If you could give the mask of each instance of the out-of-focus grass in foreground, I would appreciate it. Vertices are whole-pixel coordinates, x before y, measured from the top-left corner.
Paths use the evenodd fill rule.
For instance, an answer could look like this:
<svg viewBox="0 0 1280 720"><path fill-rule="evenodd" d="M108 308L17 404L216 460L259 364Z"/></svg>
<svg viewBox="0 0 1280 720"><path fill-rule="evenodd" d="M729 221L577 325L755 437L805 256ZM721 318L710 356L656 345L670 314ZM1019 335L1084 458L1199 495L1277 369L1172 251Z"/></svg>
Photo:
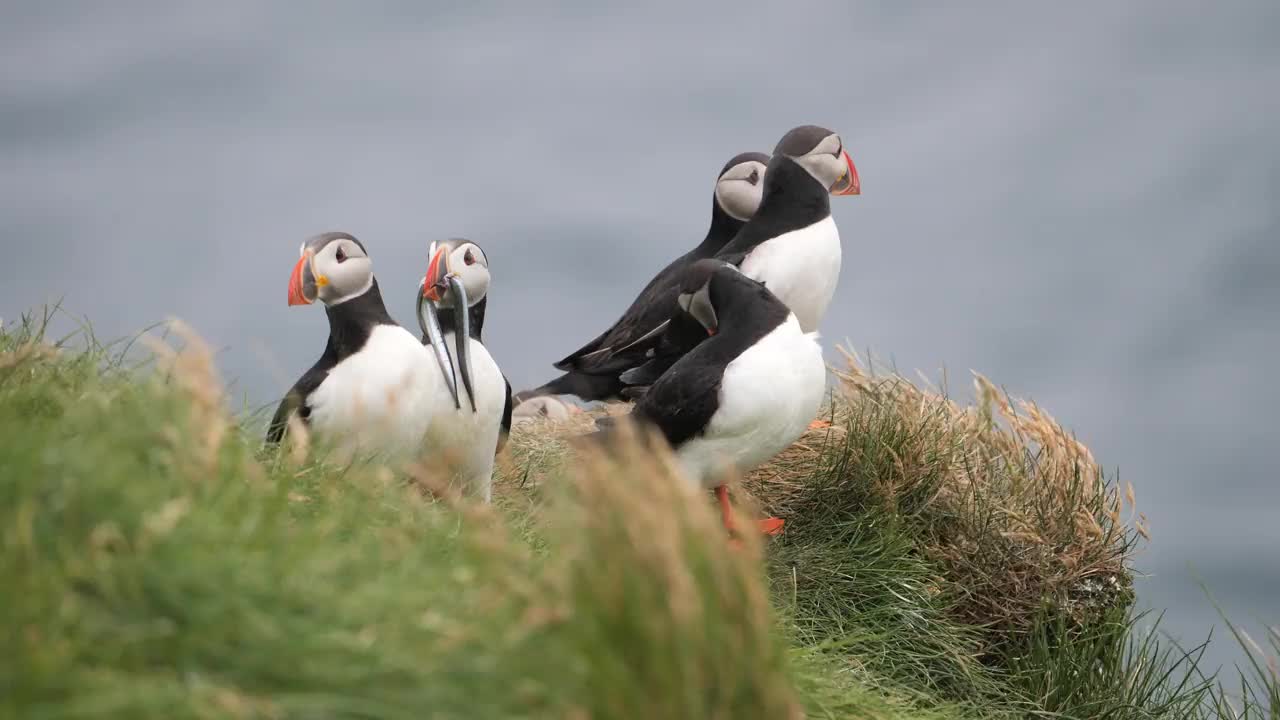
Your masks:
<svg viewBox="0 0 1280 720"><path fill-rule="evenodd" d="M400 467L336 455L307 440L264 452L256 424L231 414L208 351L192 333L152 346L152 362L126 369L123 346L103 347L85 333L60 344L44 338L46 315L0 330L0 653L0 714L16 718L800 718L1076 717L1081 718L1277 717L1275 636L1243 684L1226 689L1151 632L1137 632L1126 560L1141 532L1131 496L1104 477L1088 452L1034 405L1017 406L980 378L978 405L965 407L895 376L875 376L851 359L831 408L833 429L813 432L738 487L745 514L762 507L789 520L784 537L730 548L708 497L685 489L666 454L626 447L609 455L567 446L585 421L521 426L503 456L496 505L479 507L439 485L430 462Z"/></svg>

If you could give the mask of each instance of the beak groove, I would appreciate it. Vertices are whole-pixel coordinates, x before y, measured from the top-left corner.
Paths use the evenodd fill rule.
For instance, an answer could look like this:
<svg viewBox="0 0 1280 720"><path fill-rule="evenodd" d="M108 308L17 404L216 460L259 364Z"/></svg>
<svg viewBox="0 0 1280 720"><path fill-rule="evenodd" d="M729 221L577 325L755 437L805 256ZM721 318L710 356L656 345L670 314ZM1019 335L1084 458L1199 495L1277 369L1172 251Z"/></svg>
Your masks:
<svg viewBox="0 0 1280 720"><path fill-rule="evenodd" d="M431 257L424 280L423 295L434 304L439 302L446 287L445 277L448 273L447 247L439 247Z"/></svg>
<svg viewBox="0 0 1280 720"><path fill-rule="evenodd" d="M851 157L846 150L842 151L843 159L847 167L846 176L843 180L837 183L837 187L832 189L831 194L837 196L860 195L860 179L855 165Z"/></svg>
<svg viewBox="0 0 1280 720"><path fill-rule="evenodd" d="M315 283L312 277L310 262L313 256L309 253L304 253L297 262L291 274L288 291L288 306L311 304L314 300L314 291ZM313 293L309 296L307 292L307 286L313 287Z"/></svg>

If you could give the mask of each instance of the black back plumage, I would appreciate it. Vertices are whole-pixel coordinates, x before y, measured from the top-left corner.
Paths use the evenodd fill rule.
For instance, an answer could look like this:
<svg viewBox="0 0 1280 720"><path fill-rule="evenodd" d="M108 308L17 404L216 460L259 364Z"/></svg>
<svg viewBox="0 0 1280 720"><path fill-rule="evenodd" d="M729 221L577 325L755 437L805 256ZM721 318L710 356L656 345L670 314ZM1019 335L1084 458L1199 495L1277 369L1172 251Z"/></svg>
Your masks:
<svg viewBox="0 0 1280 720"><path fill-rule="evenodd" d="M663 374L637 402L631 414L635 422L656 427L673 448L678 448L687 441L704 433L721 404L721 386L726 366L784 322L790 315L789 309L761 284L747 277L721 261L708 258L688 268L683 286L685 292L694 292L709 275L709 293L719 321L718 332L709 338L705 330L701 331L702 339ZM701 328L700 324L678 308L677 313L690 319L692 325ZM604 430L606 437L612 431Z"/></svg>
<svg viewBox="0 0 1280 720"><path fill-rule="evenodd" d="M829 191L786 154L773 155L766 173L763 199L756 214L728 244L715 254L714 258L738 267L757 246L781 235L808 227L831 215ZM634 396L636 392L627 389L636 386L644 387L651 384L701 341L702 335L696 322L686 315L673 319L661 334L615 358L613 363L622 367L617 376L624 388L619 392L624 396Z"/></svg>
<svg viewBox="0 0 1280 720"><path fill-rule="evenodd" d="M712 220L703 241L696 247L672 261L652 278L618 320L609 328L579 349L553 365L566 373L536 389L517 394L517 402L541 395L556 394L572 394L587 400L604 400L618 397L623 387L617 376L631 364L616 362L615 352L641 339L670 317L682 272L696 261L712 257L741 230L745 223L728 214L713 195ZM769 157L761 153L749 152L737 155L726 163L720 172L720 176L736 165L750 161L768 164Z"/></svg>
<svg viewBox="0 0 1280 720"><path fill-rule="evenodd" d="M719 259L739 267L747 255L760 244L789 232L805 228L831 215L829 191L792 158L779 154L771 159L765 176L762 200L755 216L743 226L736 236L714 255Z"/></svg>
<svg viewBox="0 0 1280 720"><path fill-rule="evenodd" d="M623 348L644 335L669 317L682 271L696 261L711 257L736 235L744 223L727 214L717 202L713 201L712 221L706 237L698 246L672 261L654 276L620 318L606 331L570 355L554 364L558 370L589 372L602 366L601 358L589 357L601 348Z"/></svg>
<svg viewBox="0 0 1280 720"><path fill-rule="evenodd" d="M700 325L692 318L685 314L673 318L643 357L631 357L628 364L635 365L619 373L618 380L623 388L620 392L625 397L636 397L640 388L646 388L656 381L682 357L700 343L705 335Z"/></svg>
<svg viewBox="0 0 1280 720"><path fill-rule="evenodd" d="M375 277L367 291L360 295L337 305L325 307L330 329L325 348L319 360L303 374L281 401L268 427L266 440L270 445L280 442L286 430L289 416L296 409L303 423L309 423L310 409L307 400L335 366L364 347L375 327L379 325L396 325L395 321L387 311Z"/></svg>

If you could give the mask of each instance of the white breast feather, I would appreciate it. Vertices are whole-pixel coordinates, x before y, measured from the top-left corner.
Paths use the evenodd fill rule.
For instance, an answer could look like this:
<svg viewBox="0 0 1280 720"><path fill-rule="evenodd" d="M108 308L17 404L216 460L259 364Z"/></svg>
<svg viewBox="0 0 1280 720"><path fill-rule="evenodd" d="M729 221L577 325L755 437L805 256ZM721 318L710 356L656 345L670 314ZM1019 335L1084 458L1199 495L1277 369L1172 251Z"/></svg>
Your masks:
<svg viewBox="0 0 1280 720"><path fill-rule="evenodd" d="M829 216L807 227L786 233L765 242L753 249L742 262L741 269L745 275L761 282L795 314L804 332L816 331L835 292L840 272L842 255L839 234L833 217Z"/></svg>
<svg viewBox="0 0 1280 720"><path fill-rule="evenodd" d="M309 398L311 429L331 437L340 445L387 454L395 459L422 455L454 458L459 476L488 501L495 452L505 398L505 381L485 346L473 340L470 346L477 411L473 413L459 381L463 410L455 408L433 354L420 340L399 326L382 325L375 327L365 347L336 365ZM445 337L452 356L453 340L451 335Z"/></svg>
<svg viewBox="0 0 1280 720"><path fill-rule="evenodd" d="M490 501L492 477L496 449L506 397L506 383L498 366L483 344L471 339L469 344L476 409L473 413L460 377L458 381L459 399L463 407L457 410L446 388L442 391L447 402L445 407L439 408L428 433L428 446L432 452L456 453L457 477L486 502ZM455 351L454 333L446 333L445 340L455 367L459 366Z"/></svg>
<svg viewBox="0 0 1280 720"><path fill-rule="evenodd" d="M731 362L725 369L720 392L720 404L704 434L687 442L678 449L677 454L690 478L704 487L714 486L720 480L719 469L730 466L745 472L768 460L800 437L818 412L826 387L825 366L816 333L804 333L794 315Z"/></svg>

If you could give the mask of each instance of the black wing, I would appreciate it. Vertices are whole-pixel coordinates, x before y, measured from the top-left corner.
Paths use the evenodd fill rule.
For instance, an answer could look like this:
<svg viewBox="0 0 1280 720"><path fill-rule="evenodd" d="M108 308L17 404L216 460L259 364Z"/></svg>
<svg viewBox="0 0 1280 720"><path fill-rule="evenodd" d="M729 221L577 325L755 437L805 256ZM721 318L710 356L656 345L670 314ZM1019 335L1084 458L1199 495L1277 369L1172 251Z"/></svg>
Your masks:
<svg viewBox="0 0 1280 720"><path fill-rule="evenodd" d="M621 373L620 379L625 386L652 385L670 368L708 337L704 328L688 314L680 312L671 317L670 322L644 361Z"/></svg>
<svg viewBox="0 0 1280 720"><path fill-rule="evenodd" d="M514 396L514 402L518 404L535 397L550 395L574 395L585 401L605 401L619 396L622 386L616 375L598 375L575 372L568 372L535 389L522 391Z"/></svg>
<svg viewBox="0 0 1280 720"><path fill-rule="evenodd" d="M310 395L324 380L336 362L327 352L318 362L304 374L286 394L277 409L268 428L266 439L266 444L277 444L282 440L287 428L289 416L296 410L304 424L309 422L310 409L306 402Z"/></svg>
<svg viewBox="0 0 1280 720"><path fill-rule="evenodd" d="M690 353L708 338L705 329L689 314L677 311L671 317L662 334L644 352L644 358L619 372L619 379L624 387L618 394L626 397L638 395L640 391L631 391L632 387L652 385L679 360ZM727 254L717 254L716 258L738 267L748 252ZM750 282L764 289L765 283L742 276Z"/></svg>
<svg viewBox="0 0 1280 720"><path fill-rule="evenodd" d="M624 400L636 401L643 397L649 389L650 385L646 384L644 385L634 385L623 388L620 394Z"/></svg>
<svg viewBox="0 0 1280 720"><path fill-rule="evenodd" d="M719 407L720 389L724 367L702 361L694 354L678 362L654 385L638 399L628 419L639 426L656 428L672 448L677 448L686 441L702 433ZM623 416L605 416L595 419L596 430L580 437L583 442L609 447L619 438ZM642 433L640 441L646 440Z"/></svg>
<svg viewBox="0 0 1280 720"><path fill-rule="evenodd" d="M502 417L499 437L495 453L501 452L509 438L512 421L513 405L513 397L509 380L503 375L505 386L505 403Z"/></svg>
<svg viewBox="0 0 1280 720"><path fill-rule="evenodd" d="M742 251L735 251L727 252L723 251L715 256L716 258L741 269L742 263L750 251L744 250Z"/></svg>
<svg viewBox="0 0 1280 720"><path fill-rule="evenodd" d="M687 253L669 264L653 277L623 314L610 328L575 352L553 364L559 370L593 373L617 372L616 354L642 344L648 339L656 339L655 329L669 318L674 307L680 280L680 270L688 264L693 253Z"/></svg>
<svg viewBox="0 0 1280 720"><path fill-rule="evenodd" d="M658 427L673 448L702 433L719 407L720 388L723 377L723 365L700 362L695 353L676 362L636 403L632 414L638 422L650 423Z"/></svg>

